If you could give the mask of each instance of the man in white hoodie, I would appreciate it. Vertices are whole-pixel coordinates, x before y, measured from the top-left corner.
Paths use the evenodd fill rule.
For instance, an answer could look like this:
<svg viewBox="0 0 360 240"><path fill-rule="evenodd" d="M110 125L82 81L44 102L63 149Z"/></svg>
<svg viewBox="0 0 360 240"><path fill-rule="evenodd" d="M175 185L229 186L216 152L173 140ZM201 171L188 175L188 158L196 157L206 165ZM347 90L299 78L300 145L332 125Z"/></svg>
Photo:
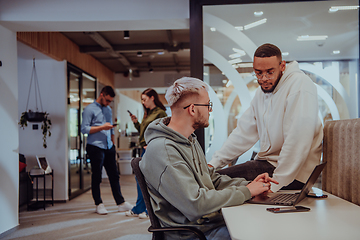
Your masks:
<svg viewBox="0 0 360 240"><path fill-rule="evenodd" d="M286 67L286 62L282 60L281 50L273 44L264 44L255 51L253 66L254 72L260 87L257 91L251 105L237 122L237 126L230 135L220 150L214 153L209 165L217 169L221 168L236 159L250 148L259 140L260 144L260 150L253 160L224 169L218 170L219 173L235 177L240 176L250 180L255 178L260 173L267 172L280 184L276 185L272 184L270 189L273 193L281 189L301 189L314 168L320 161L322 148L323 130L321 122L318 116L318 105L317 90L315 85L310 78L301 71L296 61L289 63Z"/></svg>

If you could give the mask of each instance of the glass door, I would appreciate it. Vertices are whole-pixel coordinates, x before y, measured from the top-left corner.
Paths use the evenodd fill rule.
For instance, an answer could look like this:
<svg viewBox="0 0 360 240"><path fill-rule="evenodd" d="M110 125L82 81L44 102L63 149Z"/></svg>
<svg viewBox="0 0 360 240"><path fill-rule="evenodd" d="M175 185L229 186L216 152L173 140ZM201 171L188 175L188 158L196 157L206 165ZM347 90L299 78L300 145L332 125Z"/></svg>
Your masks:
<svg viewBox="0 0 360 240"><path fill-rule="evenodd" d="M68 63L68 137L69 135L68 148L69 180L69 198L71 199L87 190L91 187L91 168L89 160L86 154L85 145L86 147L86 135L81 134L81 121L83 109L89 104L94 101L96 94L96 79L78 69Z"/></svg>
<svg viewBox="0 0 360 240"><path fill-rule="evenodd" d="M289 1L280 4L276 1L249 1L203 0L201 9L196 4L200 1L190 1L193 12L198 13L190 17L190 30L192 45L191 51L192 59L192 76L200 77L211 86L210 93L210 98L214 105L213 111L210 116L210 126L205 131L205 146L206 156L209 161L214 152L219 149L236 126L237 121L249 106L259 86L256 79L253 75L252 58L257 47L265 43L272 43L278 46L283 54L282 59L289 63L293 61L297 61L301 70L313 80L317 87L319 106L319 116L323 124L328 120L355 118L359 117L359 94L358 90L359 52L359 2L355 0L311 1ZM238 159L237 164L251 159L252 153L260 150L257 144ZM202 21L196 18L201 17Z"/></svg>

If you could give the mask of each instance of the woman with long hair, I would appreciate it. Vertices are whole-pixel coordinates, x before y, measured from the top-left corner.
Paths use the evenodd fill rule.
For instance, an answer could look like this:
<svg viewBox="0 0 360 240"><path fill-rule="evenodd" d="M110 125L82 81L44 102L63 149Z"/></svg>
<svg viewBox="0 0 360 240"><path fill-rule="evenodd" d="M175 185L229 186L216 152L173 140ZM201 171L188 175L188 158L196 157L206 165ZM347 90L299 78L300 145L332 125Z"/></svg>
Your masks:
<svg viewBox="0 0 360 240"><path fill-rule="evenodd" d="M139 144L142 149L141 157L144 153L146 148L146 143L144 137L144 133L149 124L156 119L166 117L167 115L165 111L166 109L159 99L157 92L153 88L148 88L142 92L141 96L141 100L144 110L144 115L141 123L139 123L137 117L130 113L131 120L134 124L135 128L139 131ZM142 218L147 218L148 216L144 200L138 182L137 187L138 197L135 206L130 210L126 212L126 216L132 216Z"/></svg>

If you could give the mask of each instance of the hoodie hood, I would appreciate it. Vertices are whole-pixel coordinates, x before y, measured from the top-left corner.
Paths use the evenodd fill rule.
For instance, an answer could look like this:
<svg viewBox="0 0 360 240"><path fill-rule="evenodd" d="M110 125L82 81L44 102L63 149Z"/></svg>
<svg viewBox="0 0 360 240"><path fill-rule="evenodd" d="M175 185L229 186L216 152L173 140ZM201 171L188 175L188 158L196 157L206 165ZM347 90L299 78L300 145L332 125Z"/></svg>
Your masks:
<svg viewBox="0 0 360 240"><path fill-rule="evenodd" d="M171 117L165 117L167 118L157 119L155 120L151 123L149 125L145 132L145 140L148 146L150 142L158 138L165 138L170 140L179 144L182 144L190 146L193 141L196 140L196 135L192 133L189 139L185 138L184 136L168 127L166 126L169 124Z"/></svg>
<svg viewBox="0 0 360 240"><path fill-rule="evenodd" d="M272 93L274 94L285 84L287 80L293 76L295 74L305 74L300 70L299 65L297 61L292 61L294 62L289 63L286 67L280 80L278 84Z"/></svg>
<svg viewBox="0 0 360 240"><path fill-rule="evenodd" d="M202 156L204 155L199 153L203 150L198 142L196 135L193 133L187 138L167 126L169 124L171 117L167 117L160 119L154 120L148 127L145 132L145 140L148 146L153 141L160 139L166 139L175 144L179 152L184 152L184 153L188 152L189 148L191 149L191 156L186 156L188 157L184 159L192 160L187 163L193 166L196 171L202 175L203 175L202 169L205 167L200 165L202 165L201 161L206 161Z"/></svg>

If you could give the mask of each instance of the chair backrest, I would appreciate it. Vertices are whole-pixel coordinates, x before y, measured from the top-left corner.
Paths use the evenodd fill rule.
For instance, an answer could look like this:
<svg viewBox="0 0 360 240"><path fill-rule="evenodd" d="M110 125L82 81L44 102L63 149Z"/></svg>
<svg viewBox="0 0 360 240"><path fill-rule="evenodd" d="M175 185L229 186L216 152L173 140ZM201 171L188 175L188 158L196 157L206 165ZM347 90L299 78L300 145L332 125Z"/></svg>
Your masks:
<svg viewBox="0 0 360 240"><path fill-rule="evenodd" d="M140 160L141 162L141 157L137 157L139 158L133 158L131 162L131 165L136 177L142 193L146 207L147 208L150 221L153 228L161 228L161 225L158 218L157 217L154 213L150 200L150 196L148 191L146 182L144 176L141 171L139 165ZM163 232L154 232L153 235L153 239L162 239L163 237Z"/></svg>
<svg viewBox="0 0 360 240"><path fill-rule="evenodd" d="M349 120L326 121L324 128L323 155L323 160L328 163L323 172L322 183L322 189L339 197L354 203L360 205L360 156L360 119L348 119Z"/></svg>

